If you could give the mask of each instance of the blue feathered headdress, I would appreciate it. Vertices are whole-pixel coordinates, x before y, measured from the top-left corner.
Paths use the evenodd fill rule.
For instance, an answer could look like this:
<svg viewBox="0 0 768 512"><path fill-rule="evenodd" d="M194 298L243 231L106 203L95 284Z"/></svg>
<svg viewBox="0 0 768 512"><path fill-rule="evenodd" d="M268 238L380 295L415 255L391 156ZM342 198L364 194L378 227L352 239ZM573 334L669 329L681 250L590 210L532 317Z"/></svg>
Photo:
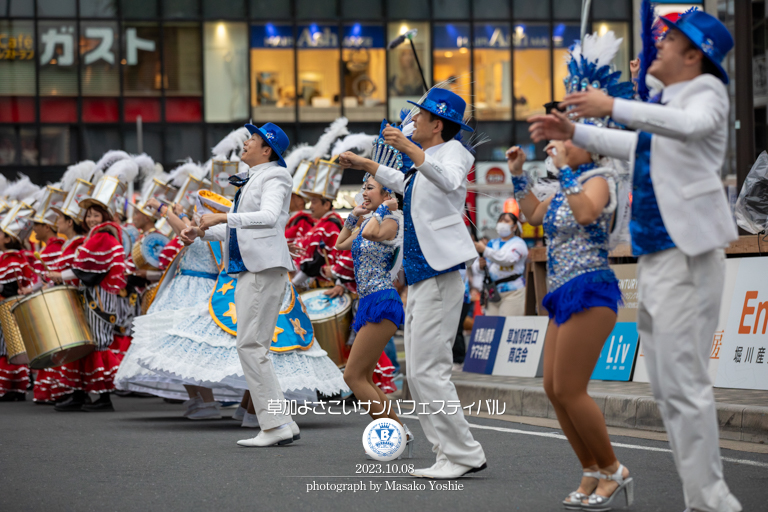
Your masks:
<svg viewBox="0 0 768 512"><path fill-rule="evenodd" d="M617 39L612 31L608 31L600 37L597 33L585 35L583 42L577 41L569 50L568 74L564 80L567 93L577 92L586 90L588 86L602 90L612 97L628 99L634 97L634 87L631 81L620 81L622 71L613 71L612 62L620 46L622 39ZM591 119L581 121L602 126L612 123L608 117L604 119Z"/></svg>

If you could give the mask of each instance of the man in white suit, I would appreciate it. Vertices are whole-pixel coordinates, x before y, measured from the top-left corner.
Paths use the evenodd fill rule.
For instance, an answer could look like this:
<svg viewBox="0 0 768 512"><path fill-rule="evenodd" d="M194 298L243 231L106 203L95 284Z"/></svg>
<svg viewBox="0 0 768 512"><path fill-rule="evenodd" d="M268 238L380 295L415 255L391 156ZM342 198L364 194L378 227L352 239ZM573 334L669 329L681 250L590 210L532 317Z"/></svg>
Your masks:
<svg viewBox="0 0 768 512"><path fill-rule="evenodd" d="M598 118L608 116L638 132L613 130L572 123L560 112L531 119L532 140L567 139L589 151L630 161L634 173L631 229L633 254L638 256L639 299L638 326L654 395L666 427L689 511L736 512L742 509L724 481L719 449L718 426L711 383L707 371L713 334L716 327L724 281L724 248L738 236L719 176L727 148L729 103L727 88L728 77L720 63L734 43L725 26L707 13L695 11L673 23L661 18L669 27L666 37L657 43L658 55L648 72L665 84L659 104L614 99L595 89L570 95L560 105L570 108L571 117Z"/></svg>
<svg viewBox="0 0 768 512"><path fill-rule="evenodd" d="M474 440L461 409L448 415L440 406L452 402L458 403L458 396L451 380L452 346L458 326L464 295L464 285L459 270L468 261L474 260L478 255L464 224L462 215L466 194L466 179L475 158L454 137L461 129L472 130L462 122L466 103L457 95L444 89L432 89L420 106L420 113L414 117L413 143L398 128L386 127L383 134L386 142L409 157L415 166L406 173L383 166L348 152L341 156L340 165L368 171L381 184L404 195L404 221L403 266L408 287L405 327L405 344L409 389L420 410L426 403L426 412L419 415L421 425L436 454L436 462L432 467L411 472L413 476L440 479L452 479L486 468L486 460L482 447Z"/></svg>
<svg viewBox="0 0 768 512"><path fill-rule="evenodd" d="M269 413L269 403L279 403L282 411L284 396L268 355L282 302L289 271L294 270L284 234L289 212L292 178L285 166L282 154L289 145L288 136L276 125L268 123L259 128L250 124L245 125L252 135L246 142L241 158L250 168L248 173L230 178L230 182L239 187L231 213L207 214L202 216L199 227L189 227L181 233L182 241L189 246L198 236L204 240L224 242L224 262L229 274L238 277L235 293L237 324L237 348L261 430L255 438L238 441L240 446L259 447L288 444L300 437L299 428L289 415Z"/></svg>

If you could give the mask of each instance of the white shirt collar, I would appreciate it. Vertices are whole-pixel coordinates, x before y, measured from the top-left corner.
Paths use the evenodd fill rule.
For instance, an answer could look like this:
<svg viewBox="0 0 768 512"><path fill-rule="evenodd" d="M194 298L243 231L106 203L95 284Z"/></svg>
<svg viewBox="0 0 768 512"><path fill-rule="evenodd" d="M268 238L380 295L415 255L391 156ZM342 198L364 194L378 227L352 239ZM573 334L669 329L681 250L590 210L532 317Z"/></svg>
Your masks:
<svg viewBox="0 0 768 512"><path fill-rule="evenodd" d="M673 100L676 95L691 81L689 80L686 81L678 82L665 87L662 92L662 103L667 103L672 100Z"/></svg>
<svg viewBox="0 0 768 512"><path fill-rule="evenodd" d="M268 162L257 165L250 168L247 172L244 171L233 175L241 179L245 179L250 177L257 172L261 170L274 164L274 162Z"/></svg>

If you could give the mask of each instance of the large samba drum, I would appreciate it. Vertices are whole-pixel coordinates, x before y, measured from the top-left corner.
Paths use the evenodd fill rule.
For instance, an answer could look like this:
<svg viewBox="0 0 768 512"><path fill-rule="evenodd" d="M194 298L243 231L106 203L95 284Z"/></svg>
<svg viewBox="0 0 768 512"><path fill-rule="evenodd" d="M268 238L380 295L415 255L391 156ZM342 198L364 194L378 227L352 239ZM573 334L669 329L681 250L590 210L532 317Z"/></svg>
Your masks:
<svg viewBox="0 0 768 512"><path fill-rule="evenodd" d="M0 325L2 329L7 351L7 356L9 363L19 365L30 363L29 362L22 336L12 313L12 309L15 304L20 301L23 297L12 297L0 302Z"/></svg>
<svg viewBox="0 0 768 512"><path fill-rule="evenodd" d="M151 232L145 234L133 245L132 252L133 261L137 269L144 270L157 270L160 266L159 257L162 251L169 241L165 235L157 232Z"/></svg>
<svg viewBox="0 0 768 512"><path fill-rule="evenodd" d="M30 368L37 369L59 366L84 357L96 349L86 317L80 294L75 286L59 286L44 290L20 299L11 309L25 345Z"/></svg>
<svg viewBox="0 0 768 512"><path fill-rule="evenodd" d="M330 359L340 366L346 365L350 349L346 343L349 337L353 316L351 295L346 293L340 297L330 298L324 294L328 289L318 289L303 293L301 297L313 327L315 336L321 347L327 352Z"/></svg>

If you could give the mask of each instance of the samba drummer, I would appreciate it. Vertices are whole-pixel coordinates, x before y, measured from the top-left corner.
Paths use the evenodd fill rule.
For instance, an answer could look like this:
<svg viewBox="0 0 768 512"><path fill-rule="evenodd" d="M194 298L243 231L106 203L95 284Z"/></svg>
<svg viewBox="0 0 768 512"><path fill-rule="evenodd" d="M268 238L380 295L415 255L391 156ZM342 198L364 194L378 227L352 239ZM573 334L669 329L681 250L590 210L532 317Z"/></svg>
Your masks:
<svg viewBox="0 0 768 512"><path fill-rule="evenodd" d="M28 239L31 229L31 222L30 217L34 211L25 207L24 202L14 206L0 223L0 248L3 252L0 256L0 292L3 300L31 292L41 282L29 259L23 252L23 242ZM29 383L29 371L27 365L13 365L8 362L5 340L0 330L0 401L24 401L27 387Z"/></svg>
<svg viewBox="0 0 768 512"><path fill-rule="evenodd" d="M118 301L120 292L126 288L126 265L121 226L113 221L114 216L111 210L116 195L127 190L127 183L134 180L138 172L138 165L131 158L124 158L112 164L96 186L92 194L78 203L73 201L68 210L59 211L74 222L82 223L84 209L84 223L88 230L88 235L71 257L71 249L67 246L56 268L70 267L58 274L48 274L52 279L70 281L78 278L85 291L86 314L97 349L85 357L66 367L75 366L80 389L75 390L71 396L54 407L58 411L114 411L110 396L114 388L114 376L121 362L113 351L115 346L127 346L131 340L116 329L126 321L125 317L130 314ZM88 404L88 393L100 394L98 400Z"/></svg>

